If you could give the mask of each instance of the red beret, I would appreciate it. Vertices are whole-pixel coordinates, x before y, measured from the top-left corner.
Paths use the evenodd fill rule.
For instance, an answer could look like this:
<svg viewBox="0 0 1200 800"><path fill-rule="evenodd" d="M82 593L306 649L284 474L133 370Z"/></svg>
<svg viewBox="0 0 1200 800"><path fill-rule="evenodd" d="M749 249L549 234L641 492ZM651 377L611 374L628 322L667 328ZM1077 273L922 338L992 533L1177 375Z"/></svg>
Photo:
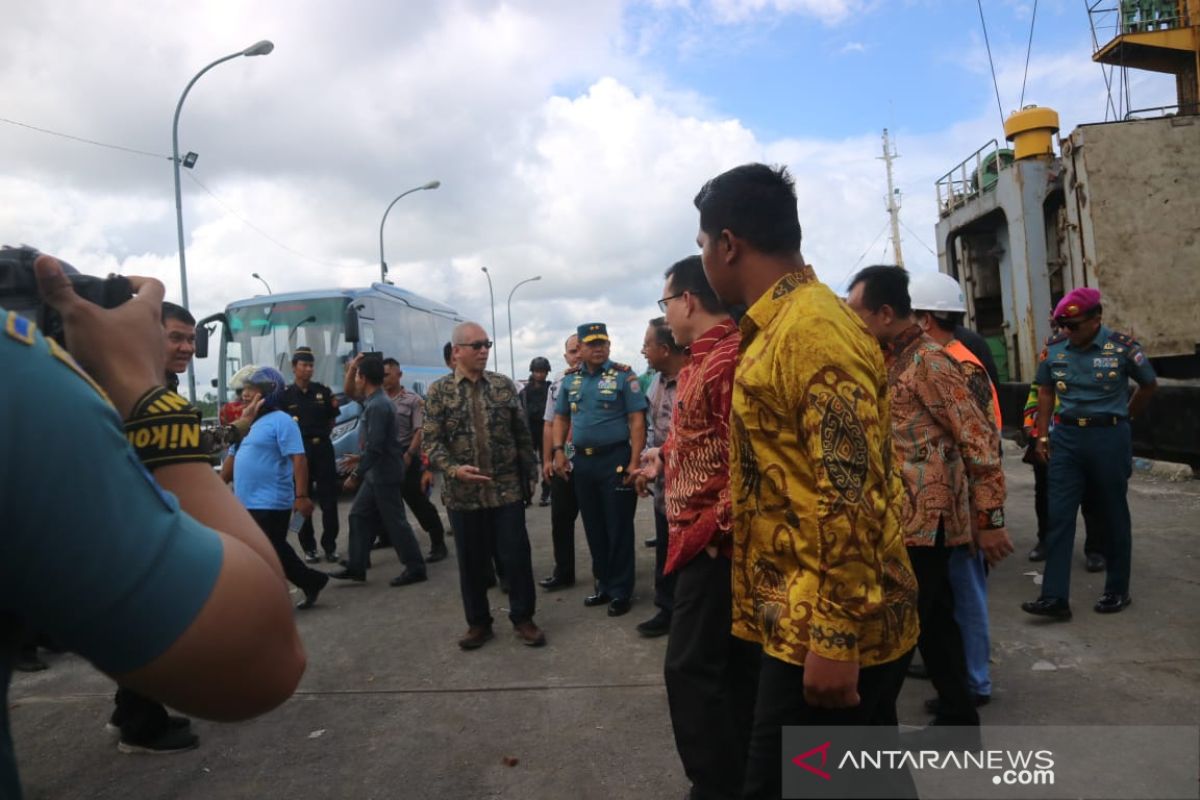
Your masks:
<svg viewBox="0 0 1200 800"><path fill-rule="evenodd" d="M1066 319L1072 319L1090 311L1101 304L1101 295L1098 290L1090 287L1082 287L1073 290L1063 297L1054 310L1053 316L1055 320Z"/></svg>

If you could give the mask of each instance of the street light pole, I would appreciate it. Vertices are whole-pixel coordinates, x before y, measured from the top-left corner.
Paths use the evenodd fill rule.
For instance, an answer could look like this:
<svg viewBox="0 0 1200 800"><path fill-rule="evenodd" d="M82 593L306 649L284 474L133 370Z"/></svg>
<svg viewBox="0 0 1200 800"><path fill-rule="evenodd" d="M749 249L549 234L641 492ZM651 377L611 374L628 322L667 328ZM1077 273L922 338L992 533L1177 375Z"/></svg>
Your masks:
<svg viewBox="0 0 1200 800"><path fill-rule="evenodd" d="M384 224L392 207L402 198L416 191L429 190L433 190L439 188L440 184L440 180L432 180L420 186L408 190L402 193L398 196L390 203L385 211L380 224L379 240L381 275L381 282L385 282L388 269L384 256L384 242L383 238Z"/></svg>
<svg viewBox="0 0 1200 800"><path fill-rule="evenodd" d="M180 163L178 139L178 126L182 107L192 87L204 74L217 65L241 56L268 55L274 48L273 42L263 40L245 49L220 58L206 66L192 78L185 88L178 102L174 115L172 131L174 184L181 283L181 294L182 304L185 309L189 308L188 288L184 242L180 178ZM194 365L189 361L188 372L188 386L191 399L196 400Z"/></svg>
<svg viewBox="0 0 1200 800"><path fill-rule="evenodd" d="M515 381L515 364L514 343L512 326L511 307L512 298L517 289L524 284L541 280L541 276L536 276L517 283L510 292L507 303L508 329L510 344L510 370L512 379Z"/></svg>
<svg viewBox="0 0 1200 800"><path fill-rule="evenodd" d="M495 337L497 334L496 329L495 316L494 295L492 282L487 267L481 267L481 270L487 278L489 289L490 304L491 308L492 327L491 336ZM493 342L493 355L494 371L498 372L498 354Z"/></svg>
<svg viewBox="0 0 1200 800"><path fill-rule="evenodd" d="M252 277L262 282L267 291L268 296L269 295L273 294L271 288L265 279L261 277L259 273L255 272L252 273Z"/></svg>

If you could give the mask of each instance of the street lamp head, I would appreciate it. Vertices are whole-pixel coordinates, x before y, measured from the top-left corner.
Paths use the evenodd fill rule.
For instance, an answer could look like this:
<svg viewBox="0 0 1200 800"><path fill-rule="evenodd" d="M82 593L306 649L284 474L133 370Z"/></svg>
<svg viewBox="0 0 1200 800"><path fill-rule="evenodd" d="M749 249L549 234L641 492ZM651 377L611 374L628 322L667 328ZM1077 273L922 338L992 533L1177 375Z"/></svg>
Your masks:
<svg viewBox="0 0 1200 800"><path fill-rule="evenodd" d="M432 180L425 184L420 188L423 190L432 190L436 189L440 187L440 180Z"/></svg>
<svg viewBox="0 0 1200 800"><path fill-rule="evenodd" d="M252 277L256 279L262 279L258 272L252 272Z"/></svg>
<svg viewBox="0 0 1200 800"><path fill-rule="evenodd" d="M481 271L485 273L488 273L488 269L485 265L484 267L481 267Z"/></svg>
<svg viewBox="0 0 1200 800"><path fill-rule="evenodd" d="M257 56L270 54L274 48L274 44L268 40L262 40L247 48L242 53L243 56Z"/></svg>

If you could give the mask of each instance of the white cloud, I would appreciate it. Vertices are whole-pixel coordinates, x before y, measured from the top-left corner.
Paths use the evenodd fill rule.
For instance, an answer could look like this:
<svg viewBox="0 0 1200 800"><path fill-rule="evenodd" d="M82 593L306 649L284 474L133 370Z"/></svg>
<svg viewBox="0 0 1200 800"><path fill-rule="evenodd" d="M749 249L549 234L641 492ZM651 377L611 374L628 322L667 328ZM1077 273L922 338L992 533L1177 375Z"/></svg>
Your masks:
<svg viewBox="0 0 1200 800"><path fill-rule="evenodd" d="M856 0L708 0L718 19L724 22L731 23L743 22L767 11L779 14L800 14L815 18L826 24L834 24L842 21L866 7L867 3Z"/></svg>
<svg viewBox="0 0 1200 800"><path fill-rule="evenodd" d="M863 254L886 220L878 130L834 139L764 139L741 122L721 114L712 99L640 66L637 32L626 30L619 3L558 4L461 0L446 4L303 4L171 3L152 16L135 5L20 4L8 22L12 44L0 57L0 103L6 117L165 154L169 147L171 113L184 84L203 64L266 35L277 43L275 54L220 65L195 85L181 120L181 147L202 155L194 173L221 201L184 179L184 209L192 307L202 315L262 290L249 273L259 271L276 291L365 284L378 276L379 217L397 193L437 177L442 188L405 197L392 210L385 228L386 256L396 282L491 325L484 265L495 281L499 364L508 371L507 296L517 281L540 274L543 280L520 287L512 306L518 376L536 354L558 361L562 340L579 322L609 322L616 358L641 365L638 349L667 265L695 251L694 194L708 177L752 159L788 163L796 176L805 254L834 285L857 263L883 259L883 240ZM6 242L27 242L66 257L85 271L152 274L180 295L170 162L103 150L0 124L0 229ZM909 266L930 270L936 261L916 239L933 244L933 179L986 140L1001 135L993 99L984 93L958 124L933 136L908 136L900 124L897 180L906 193L904 247ZM1065 127L1103 114L1099 68L1074 55L1039 58L1035 50L1026 97L1060 107ZM715 0L704 14L803 13L833 24L863 3ZM1016 100L1021 74L1003 71L1001 90ZM238 220L240 216L286 246L284 250Z"/></svg>

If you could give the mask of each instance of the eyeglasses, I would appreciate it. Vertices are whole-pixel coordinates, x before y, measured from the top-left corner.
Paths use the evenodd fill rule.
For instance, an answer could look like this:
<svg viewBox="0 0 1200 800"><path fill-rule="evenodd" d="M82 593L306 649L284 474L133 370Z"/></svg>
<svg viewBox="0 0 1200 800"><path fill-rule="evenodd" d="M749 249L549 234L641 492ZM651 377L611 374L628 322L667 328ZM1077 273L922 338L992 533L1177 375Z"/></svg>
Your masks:
<svg viewBox="0 0 1200 800"><path fill-rule="evenodd" d="M482 340L466 343L458 343L457 346L462 347L468 347L477 351L483 349L491 349L493 345L492 340Z"/></svg>
<svg viewBox="0 0 1200 800"><path fill-rule="evenodd" d="M683 296L688 291L684 291L661 299L656 302L661 312L665 313L666 312L669 301Z"/></svg>

